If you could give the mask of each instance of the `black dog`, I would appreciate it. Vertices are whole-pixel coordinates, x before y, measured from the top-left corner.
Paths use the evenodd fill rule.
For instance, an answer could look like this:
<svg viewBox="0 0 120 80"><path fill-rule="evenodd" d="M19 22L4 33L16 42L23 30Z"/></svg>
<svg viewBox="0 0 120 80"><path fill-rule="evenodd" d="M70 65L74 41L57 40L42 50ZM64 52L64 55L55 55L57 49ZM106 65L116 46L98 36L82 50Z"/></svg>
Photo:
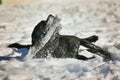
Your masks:
<svg viewBox="0 0 120 80"><path fill-rule="evenodd" d="M9 47L13 47L17 46L17 48L20 48L25 47L27 48L31 47L30 48L29 54L35 54L34 58L46 58L49 54L53 57L58 58L74 58L83 60L87 60L95 57L88 58L84 56L80 55L79 54L79 47L80 45L88 48L88 51L92 52L101 56L107 59L110 59L110 55L109 52L108 52L97 46L93 44L92 43L92 42L96 42L98 40L98 36L96 36L94 35L87 38L82 39L75 36L65 35L61 35L60 36L59 31L61 27L60 23L60 19L59 18L52 15L49 15L47 19L48 20L44 20L37 24L33 31L32 36L32 45L20 45L16 43L14 44L9 45Z"/></svg>

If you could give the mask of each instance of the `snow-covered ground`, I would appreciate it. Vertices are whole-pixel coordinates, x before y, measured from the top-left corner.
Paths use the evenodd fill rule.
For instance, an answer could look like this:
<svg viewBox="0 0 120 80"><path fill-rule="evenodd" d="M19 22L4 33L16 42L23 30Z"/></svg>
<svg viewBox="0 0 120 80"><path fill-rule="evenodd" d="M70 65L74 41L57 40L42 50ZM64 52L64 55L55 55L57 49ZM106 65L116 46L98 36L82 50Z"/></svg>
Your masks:
<svg viewBox="0 0 120 80"><path fill-rule="evenodd" d="M28 51L27 49L13 50L9 48L5 47L9 44L17 42L23 44L31 44L31 34L35 25L40 21L44 19L46 19L49 14L56 14L62 18L61 25L62 23L62 30L59 32L62 34L73 35L77 36L81 38L86 37L93 35L98 35L99 39L95 44L107 49L115 56L120 59L120 35L119 37L120 31L120 1L118 0L41 0L36 3L32 4L14 5L15 6L0 5L0 56L20 56L20 55L24 56ZM26 59L21 61L14 59L8 60L10 61L5 60L1 60L0 63L0 80L91 80L120 80L120 61L118 60L106 62L100 57L96 55L95 54L96 58L94 59L90 59L92 60L85 61L74 59L67 58L65 59L48 58L46 59ZM81 54L88 56L88 52L84 51Z"/></svg>

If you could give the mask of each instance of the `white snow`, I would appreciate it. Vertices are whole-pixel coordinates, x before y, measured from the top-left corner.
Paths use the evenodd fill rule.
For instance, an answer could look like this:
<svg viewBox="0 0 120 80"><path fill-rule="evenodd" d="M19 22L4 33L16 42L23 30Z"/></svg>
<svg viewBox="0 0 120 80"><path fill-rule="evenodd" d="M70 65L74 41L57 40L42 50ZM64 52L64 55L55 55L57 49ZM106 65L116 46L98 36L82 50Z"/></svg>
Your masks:
<svg viewBox="0 0 120 80"><path fill-rule="evenodd" d="M15 5L14 6L10 5L9 6L5 5L0 5L0 57L3 56L20 56L19 60L12 58L14 59L8 60L1 60L0 63L0 80L91 80L120 80L120 62L118 58L120 58L120 35L119 37L120 31L120 7L120 1L118 0L65 0L41 0L38 2L33 4ZM5 47L9 44L17 42L23 44L31 44L31 34L34 27L39 21L46 19L49 14L53 14L56 15L61 16L62 20L61 19L62 29L60 32L62 34L73 35L77 36L81 38L87 37L93 35L99 35L99 40L94 44L99 45L99 46L109 50L113 55L115 59L116 60L107 62L103 61L102 57L95 55L97 57L94 59L90 59L92 60L85 61L74 59L69 58L63 59L52 58L48 57L47 59L28 59L22 60L27 54L28 50L26 49L13 50L9 48ZM84 54L88 56L89 53L87 51L83 51L79 54Z"/></svg>

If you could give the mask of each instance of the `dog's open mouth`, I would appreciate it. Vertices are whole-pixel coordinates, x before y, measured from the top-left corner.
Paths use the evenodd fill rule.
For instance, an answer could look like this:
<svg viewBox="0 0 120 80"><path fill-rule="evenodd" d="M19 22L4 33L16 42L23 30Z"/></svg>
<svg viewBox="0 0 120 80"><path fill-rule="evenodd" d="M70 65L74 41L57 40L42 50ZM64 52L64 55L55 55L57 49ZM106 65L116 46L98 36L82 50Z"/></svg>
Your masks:
<svg viewBox="0 0 120 80"><path fill-rule="evenodd" d="M52 32L56 32L57 31L58 33L61 28L60 19L61 18L56 17L58 16L49 15L46 21L46 27L45 25L46 31L47 34L52 28L52 27L56 29L53 30L57 30ZM50 28L51 28L51 29L50 30Z"/></svg>
<svg viewBox="0 0 120 80"><path fill-rule="evenodd" d="M50 39L54 34L58 33L61 28L60 20L57 16L49 15L46 21L46 26L45 27L46 31L45 29L45 34L42 39L42 41L45 45L48 41L49 39L50 41Z"/></svg>

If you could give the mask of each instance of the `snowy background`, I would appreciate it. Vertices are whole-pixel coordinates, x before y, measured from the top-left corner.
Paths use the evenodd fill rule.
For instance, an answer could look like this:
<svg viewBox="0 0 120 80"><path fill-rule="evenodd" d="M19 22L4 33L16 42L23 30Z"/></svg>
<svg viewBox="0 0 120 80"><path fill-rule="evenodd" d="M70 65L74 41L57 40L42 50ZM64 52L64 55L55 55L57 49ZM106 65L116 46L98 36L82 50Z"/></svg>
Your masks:
<svg viewBox="0 0 120 80"><path fill-rule="evenodd" d="M8 56L12 57L17 56L21 56L21 57L26 54L28 50L26 49L15 50L8 48L7 49L7 45L17 42L21 44L31 44L31 34L35 25L42 20L46 19L49 14L53 14L57 15L61 17L62 30L59 32L62 34L70 35L74 35L79 37L81 38L88 37L92 35L98 35L99 39L95 44L100 46L101 47L109 50L112 54L118 58L120 58L120 1L118 0L41 0L37 2L32 4L10 5L0 5L0 56ZM50 58L44 59L26 59L22 61L16 60L17 59L5 60L1 60L0 63L0 80L91 80L120 80L120 62L118 59L113 61L106 62L99 56L95 55L97 57L94 59L90 59L92 60L85 61L74 59L69 58L63 59ZM88 57L94 55L89 53L87 51L83 51L81 54L88 56Z"/></svg>

